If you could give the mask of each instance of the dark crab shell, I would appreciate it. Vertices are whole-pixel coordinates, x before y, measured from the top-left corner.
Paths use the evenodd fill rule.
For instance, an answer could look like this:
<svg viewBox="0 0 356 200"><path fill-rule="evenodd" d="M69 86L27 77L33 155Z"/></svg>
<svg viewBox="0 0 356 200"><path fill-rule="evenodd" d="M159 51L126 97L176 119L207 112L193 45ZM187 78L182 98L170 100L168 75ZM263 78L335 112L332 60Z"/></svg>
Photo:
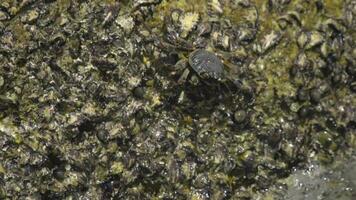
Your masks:
<svg viewBox="0 0 356 200"><path fill-rule="evenodd" d="M224 73L223 64L219 58L214 54L210 52L203 49L199 49L194 51L189 55L189 64L198 75L203 78L210 78L219 79L223 78Z"/></svg>

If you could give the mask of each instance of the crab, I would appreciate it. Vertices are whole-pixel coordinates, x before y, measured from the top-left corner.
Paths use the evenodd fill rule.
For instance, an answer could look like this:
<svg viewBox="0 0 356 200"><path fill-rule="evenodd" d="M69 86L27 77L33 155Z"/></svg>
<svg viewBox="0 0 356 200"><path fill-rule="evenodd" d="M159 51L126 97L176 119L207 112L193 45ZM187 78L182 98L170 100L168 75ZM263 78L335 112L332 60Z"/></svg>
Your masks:
<svg viewBox="0 0 356 200"><path fill-rule="evenodd" d="M213 53L204 49L197 49L189 54L188 58L184 58L178 61L175 65L175 72L182 72L178 80L178 84L182 84L188 81L188 77L191 77L189 81L196 86L199 80L204 80L205 83L217 81L221 81L221 82L225 81L226 73L224 69L224 65L222 61Z"/></svg>
<svg viewBox="0 0 356 200"><path fill-rule="evenodd" d="M223 21L201 21L198 13L190 12L185 12L178 9L171 10L171 15L165 17L165 31L156 33L149 31L151 40L159 53L156 66L164 66L160 73L167 73L173 78L174 82L183 88L187 88L186 92L194 93L197 91L200 93L221 93L238 91L244 88L244 81L247 68L250 59L246 50L242 45L237 45L236 42L244 39L236 38L236 30ZM241 30L238 35L242 34Z"/></svg>

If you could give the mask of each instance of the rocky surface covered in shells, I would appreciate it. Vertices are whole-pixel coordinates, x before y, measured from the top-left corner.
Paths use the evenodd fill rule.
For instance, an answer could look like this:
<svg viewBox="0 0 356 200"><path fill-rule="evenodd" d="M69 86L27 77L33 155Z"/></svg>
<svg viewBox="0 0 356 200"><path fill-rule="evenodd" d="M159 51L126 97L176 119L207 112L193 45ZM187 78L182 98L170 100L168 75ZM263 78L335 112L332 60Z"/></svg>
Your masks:
<svg viewBox="0 0 356 200"><path fill-rule="evenodd" d="M341 157L346 163L356 147L356 29L356 3L351 0L201 0L194 1L182 0L92 0L1 0L0 5L0 199L207 199L283 199L294 192L286 192L291 184L288 178L294 171L303 169L311 163L318 163L327 169ZM195 49L204 49L215 54L224 64L225 76L218 80L204 79L190 64L180 65ZM346 197L355 196L356 187L342 190Z"/></svg>

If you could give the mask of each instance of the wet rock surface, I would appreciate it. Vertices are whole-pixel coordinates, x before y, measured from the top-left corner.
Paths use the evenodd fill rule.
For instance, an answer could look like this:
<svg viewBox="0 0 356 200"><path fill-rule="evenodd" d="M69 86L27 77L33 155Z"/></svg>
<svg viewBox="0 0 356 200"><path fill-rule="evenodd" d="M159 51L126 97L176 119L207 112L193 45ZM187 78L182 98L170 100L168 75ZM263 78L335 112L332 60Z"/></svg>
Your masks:
<svg viewBox="0 0 356 200"><path fill-rule="evenodd" d="M356 53L355 49L356 3L350 0L321 0L305 1L271 0L267 1L239 0L201 0L193 1L141 0L137 1L105 0L82 1L66 0L1 0L0 5L0 199L222 199L301 199L305 198L352 199L356 196L354 179L339 182L337 192L330 194L328 184L318 188L324 177L349 177L356 145ZM188 61L193 52L210 52L199 57L206 66L202 68ZM333 170L338 173L320 176L310 173L306 176L299 174L316 164L321 175ZM301 187L291 184L294 179L309 183Z"/></svg>
<svg viewBox="0 0 356 200"><path fill-rule="evenodd" d="M355 189L356 185L356 177L355 156L351 156L347 160L340 158L332 165L327 167L327 168L317 163L311 164L307 169L301 170L297 170L288 178L284 180L287 184L289 186L284 197L282 198L289 199L303 199L307 200L318 199L327 199L325 200L338 199L343 200L354 199L356 196Z"/></svg>

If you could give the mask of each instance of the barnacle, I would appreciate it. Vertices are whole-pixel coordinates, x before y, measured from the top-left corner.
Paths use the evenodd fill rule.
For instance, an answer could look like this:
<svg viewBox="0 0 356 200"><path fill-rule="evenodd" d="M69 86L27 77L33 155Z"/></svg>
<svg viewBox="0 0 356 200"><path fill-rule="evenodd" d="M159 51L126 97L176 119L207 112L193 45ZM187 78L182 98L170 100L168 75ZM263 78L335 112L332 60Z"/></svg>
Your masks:
<svg viewBox="0 0 356 200"><path fill-rule="evenodd" d="M199 19L199 14L195 13L187 13L183 15L180 20L181 22L182 32L181 36L184 38L187 37L187 36L191 30L195 27Z"/></svg>

